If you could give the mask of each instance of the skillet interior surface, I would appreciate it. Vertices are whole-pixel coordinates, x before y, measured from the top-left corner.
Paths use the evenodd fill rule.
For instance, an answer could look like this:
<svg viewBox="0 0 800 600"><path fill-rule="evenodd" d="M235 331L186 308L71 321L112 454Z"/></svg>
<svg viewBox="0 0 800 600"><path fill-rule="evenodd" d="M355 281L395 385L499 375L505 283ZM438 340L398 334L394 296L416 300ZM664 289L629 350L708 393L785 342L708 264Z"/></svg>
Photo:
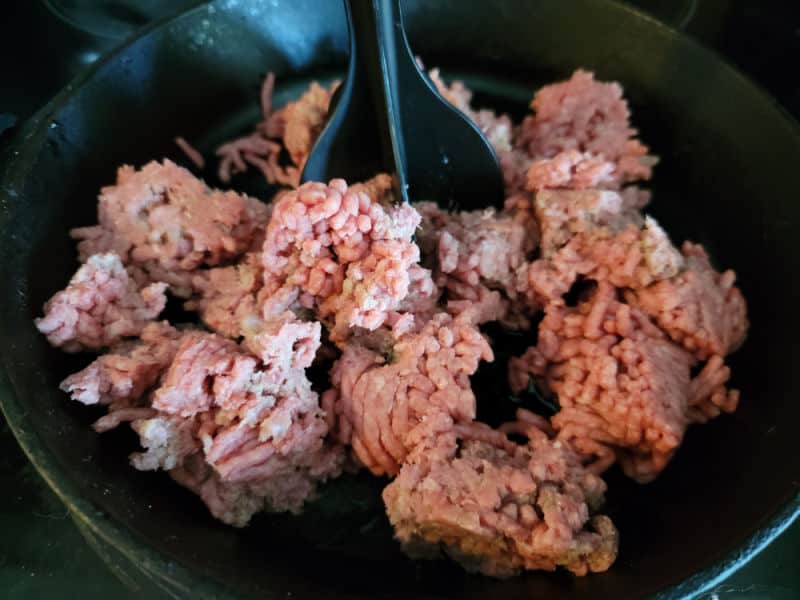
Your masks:
<svg viewBox="0 0 800 600"><path fill-rule="evenodd" d="M464 77L477 91L477 100L522 115L534 88L584 67L624 85L643 139L662 158L652 185L656 196L651 210L678 243L686 238L706 244L719 267L736 269L753 321L748 342L730 361L743 399L738 413L692 429L672 464L654 484L639 486L611 471L607 511L621 529L621 556L608 573L578 579L563 573L535 573L502 582L467 574L451 563L405 560L392 540L379 496L383 481L364 476L343 478L324 488L321 500L300 517L260 516L244 531L217 524L196 499L162 474L138 473L127 465L127 454L136 448L134 435L122 431L99 436L88 427L99 413L66 400L57 382L88 363L89 356L69 356L50 348L32 325L44 301L65 283L77 264L67 228L93 223L97 189L112 182L117 165L170 157L179 159L171 138L182 134L207 153L228 135L247 130L256 118L258 84L266 69L278 74L278 104L298 95L312 79L328 80L340 72L345 59L345 28L340 3L308 0L251 2L222 0L150 29L75 82L28 124L8 159L3 178L0 312L3 409L28 455L73 511L82 528L175 594L216 595L224 590L263 597L411 597L643 597L661 591L674 596L705 587L753 553L797 515L800 470L794 425L800 418L793 352L798 331L793 276L800 265L800 251L792 228L796 221L795 180L800 158L800 131L773 101L712 54L649 19L616 4L593 0L473 3L444 0L404 3L411 46L430 65L442 65L445 75ZM506 396L479 388L480 410L501 410ZM234 180L234 187L266 198L270 192L256 177ZM205 179L216 185L212 160Z"/></svg>

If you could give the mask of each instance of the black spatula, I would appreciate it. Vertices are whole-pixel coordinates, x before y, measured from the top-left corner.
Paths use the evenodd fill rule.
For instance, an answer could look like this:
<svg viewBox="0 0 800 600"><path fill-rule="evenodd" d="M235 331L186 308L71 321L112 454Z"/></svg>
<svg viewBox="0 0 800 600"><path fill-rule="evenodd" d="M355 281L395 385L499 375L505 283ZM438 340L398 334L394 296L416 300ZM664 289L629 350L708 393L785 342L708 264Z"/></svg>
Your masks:
<svg viewBox="0 0 800 600"><path fill-rule="evenodd" d="M433 200L445 207L468 210L501 205L503 198L503 177L494 150L475 124L440 96L430 79L421 71L409 47L404 31L399 0L345 0L350 37L350 59L346 78L334 96L328 121L310 154L302 174L302 181L326 181L334 177L344 177L348 182L365 180L380 172L396 173L398 186L403 202Z"/></svg>

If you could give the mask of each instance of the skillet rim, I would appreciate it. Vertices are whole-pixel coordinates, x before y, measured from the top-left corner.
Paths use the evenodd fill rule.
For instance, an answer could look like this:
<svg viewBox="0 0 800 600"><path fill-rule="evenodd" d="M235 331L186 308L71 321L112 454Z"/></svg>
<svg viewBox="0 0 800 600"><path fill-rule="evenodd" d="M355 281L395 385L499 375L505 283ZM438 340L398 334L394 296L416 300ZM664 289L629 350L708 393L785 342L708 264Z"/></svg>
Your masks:
<svg viewBox="0 0 800 600"><path fill-rule="evenodd" d="M42 441L35 428L26 427L26 410L11 381L7 367L6 348L0 349L0 407L11 430L29 461L66 506L82 533L89 532L115 549L140 570L173 593L206 597L232 597L231 589L154 549L134 530L117 522L91 502L83 498L78 486ZM24 123L4 152L0 188L0 205L7 206L20 199L11 197L8 191L15 188L14 182L24 180L32 157L36 156L46 137L51 119L96 73L119 58L130 48L151 34L204 9L210 3L199 0L196 5L175 15L154 21L108 52L72 80L46 104ZM767 517L767 523L726 553L725 557L708 567L692 574L682 581L656 593L655 598L676 598L695 597L710 590L751 560L800 517L800 491L778 511ZM800 143L800 122L758 83L749 78L720 54L687 34L678 31L640 10L617 0L599 0L611 9L626 14L626 18L640 20L673 42L686 45L696 52L705 53L717 63L726 76L747 87L780 116ZM6 233L6 211L0 212L0 236ZM5 325L0 321L0 339L6 337Z"/></svg>

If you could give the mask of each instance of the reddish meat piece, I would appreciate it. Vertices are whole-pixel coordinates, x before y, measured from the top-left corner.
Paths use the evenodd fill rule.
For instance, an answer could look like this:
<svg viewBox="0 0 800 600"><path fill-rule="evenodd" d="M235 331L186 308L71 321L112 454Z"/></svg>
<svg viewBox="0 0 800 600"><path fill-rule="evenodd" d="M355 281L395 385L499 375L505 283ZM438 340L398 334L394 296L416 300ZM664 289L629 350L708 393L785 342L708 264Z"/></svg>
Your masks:
<svg viewBox="0 0 800 600"><path fill-rule="evenodd" d="M196 295L185 303L185 309L197 312L205 324L214 331L231 338L239 338L245 330L261 320L260 304L258 298L263 282L263 271L260 252L248 253L237 265L199 271L192 277L192 284Z"/></svg>
<svg viewBox="0 0 800 600"><path fill-rule="evenodd" d="M302 169L314 143L320 132L327 116L330 100L333 93L338 85L337 81L327 89L312 81L310 88L297 101L289 103L284 110L284 118L285 124L283 142L294 164Z"/></svg>
<svg viewBox="0 0 800 600"><path fill-rule="evenodd" d="M397 478L382 492L389 518L405 551L413 557L435 558L442 551L468 570L498 577L513 575L523 569L553 570L560 565L579 575L607 570L616 558L619 535L610 520L602 515L589 516L602 503L605 485L598 477L583 469L577 456L559 441L552 441L530 424L515 423L512 429L532 432L528 446L513 444L498 432L476 425L464 432L467 438L457 450L454 443L446 460L420 455L417 461L405 463Z"/></svg>
<svg viewBox="0 0 800 600"><path fill-rule="evenodd" d="M319 323L284 322L263 328L247 342L259 351L259 358L236 344L213 334L195 333L184 337L170 367L152 398L152 408L159 411L158 416L132 423L147 451L131 457L135 467L143 469L180 469L174 476L203 497L214 514L237 525L245 524L252 513L251 509L234 511L235 516L219 507L239 503L237 490L245 490L250 498L255 494L261 502L246 504L254 510L269 506L280 506L282 510L298 510L315 488L315 481L334 476L340 471L344 456L340 447L324 442L328 431L326 420L304 371L311 362L319 342ZM207 465L201 469L203 482L212 480L215 488L226 500L209 496L210 492L186 479L187 459L199 452ZM282 487L289 484L295 492L300 482L306 496L300 497ZM291 507L276 500L286 494Z"/></svg>
<svg viewBox="0 0 800 600"><path fill-rule="evenodd" d="M670 278L679 273L683 266L683 257L672 245L666 234L654 219L646 217L643 229L632 223L616 233L607 227L580 231L549 257L534 261L527 270L527 278L523 275L517 282L519 291L526 293L530 303L534 306L543 305L550 301L560 299L580 277L606 281L617 287L639 289L658 281ZM581 227L585 228L588 222L580 220ZM553 239L557 233L551 232L549 239Z"/></svg>
<svg viewBox="0 0 800 600"><path fill-rule="evenodd" d="M627 475L641 482L650 481L663 469L681 442L684 430L690 420L698 421L705 407L717 406L717 411L735 408L738 393L729 393L723 388L729 373L719 370L720 365L710 365L709 372L690 382L690 368L696 363L692 355L673 343L640 311L616 300L614 287L602 281L591 298L572 309L557 302L549 304L540 327L538 344L523 356L510 362L510 381L516 392L527 386L529 374L541 377L546 387L557 395L561 409L551 420L561 439L568 441L579 453L596 457L592 470L602 472L618 457Z"/></svg>
<svg viewBox="0 0 800 600"><path fill-rule="evenodd" d="M274 299L299 293L299 304L305 308L316 309L321 318L332 317L335 324L332 339L342 341L349 327L358 326L373 330L383 324L398 308L407 295L411 281L409 271L418 259L418 247L410 240L421 218L412 207L380 204L391 184L388 176L383 175L370 182L349 187L341 180L332 180L330 184L308 183L276 200L263 251L265 316L275 313Z"/></svg>
<svg viewBox="0 0 800 600"><path fill-rule="evenodd" d="M593 74L582 70L577 70L568 81L541 87L530 104L535 114L523 120L516 143L535 159L550 159L564 151L574 150L591 153L615 164L615 179L622 183L650 178L655 159L647 154L648 148L635 138L637 131L630 126L630 113L620 85L616 83L603 83L595 81Z"/></svg>
<svg viewBox="0 0 800 600"><path fill-rule="evenodd" d="M157 383L161 375L169 366L177 349L178 342L183 334L164 322L148 324L143 328L140 339L135 342L128 342L114 348L113 352L100 356L85 369L66 378L60 385L61 389L70 395L72 399L87 405L120 403L129 405L143 396L146 391Z"/></svg>
<svg viewBox="0 0 800 600"><path fill-rule="evenodd" d="M205 462L199 453L186 458L180 466L169 472L174 480L196 493L207 506L212 515L226 523L238 527L245 527L254 513L262 511L300 513L306 502L315 499L318 482L335 476L341 471L342 453L323 446L323 449L294 457L295 461L266 478L240 482L225 481Z"/></svg>
<svg viewBox="0 0 800 600"><path fill-rule="evenodd" d="M428 252L433 265L437 284L446 291L449 310L457 313L468 307L476 308L479 323L497 320L524 325L526 318L524 306L517 302L517 288L518 270L527 268L528 259L536 247L536 231L526 227L523 223L508 216L498 215L493 210L453 213L446 213L431 203L421 203L418 207L424 216L422 229L418 237L423 248Z"/></svg>
<svg viewBox="0 0 800 600"><path fill-rule="evenodd" d="M282 166L279 161L282 147L277 140L283 137L285 129L285 109L273 111L272 98L275 82L275 74L269 71L262 84L261 96L262 118L252 133L223 144L215 152L220 158L218 173L220 180L227 183L231 180L232 175L246 171L250 164L260 170L268 183L286 185L293 187L299 185L300 169L296 166Z"/></svg>
<svg viewBox="0 0 800 600"><path fill-rule="evenodd" d="M707 254L702 246L686 242L681 250L685 258L686 268L669 279L659 281L644 289L638 289L629 296L642 310L652 316L670 337L703 361L713 355L726 355L736 350L744 341L748 327L745 301L739 289L735 287L736 272L730 270L720 273L714 270Z"/></svg>
<svg viewBox="0 0 800 600"><path fill-rule="evenodd" d="M590 153L582 153L576 150L570 150L560 153L550 159L542 159L532 163L527 173L527 190L534 191L550 188L563 188L579 190L589 188L598 188L613 182L613 177L616 165Z"/></svg>
<svg viewBox="0 0 800 600"><path fill-rule="evenodd" d="M119 255L125 265L135 267L139 273L153 281L168 282L173 293L182 296L190 295L192 271L201 266L216 266L221 262L238 256L248 249L269 215L269 209L258 200L230 192L212 190L186 170L165 159L162 165L153 161L137 171L127 165L118 170L116 185L102 188L98 206L98 226L74 229L70 234L79 241L78 247L81 260L85 260L92 254L112 251Z"/></svg>
<svg viewBox="0 0 800 600"><path fill-rule="evenodd" d="M471 422L475 416L475 398L469 380L481 360L493 361L492 349L473 324L471 315L467 313L455 318L440 312L418 332L401 337L394 347L391 363L375 352L356 346L347 346L332 370L331 378L334 388L323 395L323 403L332 425L336 425L340 441L351 445L358 460L376 474L396 474L411 448L418 442L419 434L415 429L436 415L443 415L455 422Z"/></svg>
<svg viewBox="0 0 800 600"><path fill-rule="evenodd" d="M593 189L589 190L542 190L535 195L535 207L536 215L541 231L541 252L544 257L549 257L578 233L592 233L601 228L607 228L612 232L619 231L629 224L641 224L642 218L637 212L627 210L622 196L617 191Z"/></svg>
<svg viewBox="0 0 800 600"><path fill-rule="evenodd" d="M166 305L165 283L155 283L140 287L130 278L116 253L91 255L74 275L66 288L53 296L44 306L44 317L35 320L37 328L46 335L51 344L68 352L76 352L82 350L96 350L111 346L122 339L138 336L146 325L158 316Z"/></svg>

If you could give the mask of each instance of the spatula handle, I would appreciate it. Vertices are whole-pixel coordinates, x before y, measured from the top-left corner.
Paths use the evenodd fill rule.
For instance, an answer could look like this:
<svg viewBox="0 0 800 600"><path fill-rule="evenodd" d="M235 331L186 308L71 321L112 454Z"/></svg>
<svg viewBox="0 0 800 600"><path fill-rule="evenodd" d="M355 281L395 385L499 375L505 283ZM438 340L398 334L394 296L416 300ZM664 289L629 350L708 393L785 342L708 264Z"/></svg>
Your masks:
<svg viewBox="0 0 800 600"><path fill-rule="evenodd" d="M380 138L386 141L383 148L383 163L394 166L399 180L399 190L404 202L408 202L407 161L401 106L402 81L404 77L417 76L416 71L403 28L400 0L344 0L350 32L350 70L361 68L368 78L371 96L375 107L385 106L385 111L378 110L380 127L385 128Z"/></svg>

